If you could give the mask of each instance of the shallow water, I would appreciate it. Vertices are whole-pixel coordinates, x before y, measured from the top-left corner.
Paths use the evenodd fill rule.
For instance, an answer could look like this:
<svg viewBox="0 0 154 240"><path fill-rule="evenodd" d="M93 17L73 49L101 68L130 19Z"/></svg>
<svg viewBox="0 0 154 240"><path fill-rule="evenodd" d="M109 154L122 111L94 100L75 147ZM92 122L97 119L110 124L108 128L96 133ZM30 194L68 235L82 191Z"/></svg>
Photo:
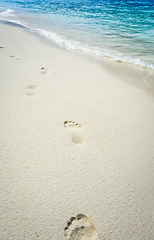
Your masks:
<svg viewBox="0 0 154 240"><path fill-rule="evenodd" d="M100 59L107 57L114 60L152 69L154 69L154 14L154 3L149 0L129 0L125 1L121 0L117 1L107 0L94 1L90 0L63 0L37 1L39 0L30 1L16 0L12 1L8 0L2 0L0 6L0 19L3 20L15 22L28 28L32 31L40 34L61 46L67 49L89 55L95 58Z"/></svg>

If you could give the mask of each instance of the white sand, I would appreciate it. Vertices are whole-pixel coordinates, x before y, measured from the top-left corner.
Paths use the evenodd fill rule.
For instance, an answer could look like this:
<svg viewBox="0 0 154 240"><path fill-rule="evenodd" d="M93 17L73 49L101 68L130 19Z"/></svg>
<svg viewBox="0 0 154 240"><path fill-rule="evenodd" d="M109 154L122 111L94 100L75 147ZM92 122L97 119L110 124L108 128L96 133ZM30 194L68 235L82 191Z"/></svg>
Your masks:
<svg viewBox="0 0 154 240"><path fill-rule="evenodd" d="M0 195L0 239L21 239L45 239L60 240L65 239L64 235L68 220L79 213L86 215L93 224L91 229L97 229L101 240L116 239L134 240L141 239L154 240L154 104L154 100L143 90L122 81L108 73L102 66L90 60L48 45L42 42L37 38L23 29L18 27L0 24L0 47L7 47L0 51L0 137L1 149L0 162L1 166ZM66 231L68 240L71 233L76 219ZM84 239L95 239L95 237L88 237L87 228L84 228L85 232ZM73 123L67 123L64 128L64 121L73 121L79 124L75 127ZM73 234L71 239L77 239Z"/></svg>

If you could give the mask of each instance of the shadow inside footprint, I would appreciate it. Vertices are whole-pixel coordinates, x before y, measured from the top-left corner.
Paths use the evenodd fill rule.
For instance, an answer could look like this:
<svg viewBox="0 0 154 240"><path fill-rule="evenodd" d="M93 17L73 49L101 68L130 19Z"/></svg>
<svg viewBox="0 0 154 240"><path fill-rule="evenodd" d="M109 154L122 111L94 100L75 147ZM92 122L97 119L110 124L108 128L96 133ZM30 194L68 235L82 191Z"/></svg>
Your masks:
<svg viewBox="0 0 154 240"><path fill-rule="evenodd" d="M49 68L43 67L41 69L42 74L49 74L47 73L51 70Z"/></svg>
<svg viewBox="0 0 154 240"><path fill-rule="evenodd" d="M0 47L0 50L5 50L7 48L5 47Z"/></svg>
<svg viewBox="0 0 154 240"><path fill-rule="evenodd" d="M73 132L72 135L72 141L77 144L84 144L86 141L83 137L81 133L77 132Z"/></svg>
<svg viewBox="0 0 154 240"><path fill-rule="evenodd" d="M35 94L35 90L39 89L38 88L37 85L29 85L27 86L26 87L27 91L27 95L30 96L34 96Z"/></svg>
<svg viewBox="0 0 154 240"><path fill-rule="evenodd" d="M74 127L81 128L81 125L75 122L69 121L65 121L64 123L64 127Z"/></svg>
<svg viewBox="0 0 154 240"><path fill-rule="evenodd" d="M64 127L68 128L72 130L71 133L71 138L74 143L79 144L84 144L86 141L83 136L82 131L82 126L79 124L75 122L71 121L65 121L64 123Z"/></svg>
<svg viewBox="0 0 154 240"><path fill-rule="evenodd" d="M10 57L16 59L16 60L20 60L22 59L15 57L17 56L11 55L10 56Z"/></svg>
<svg viewBox="0 0 154 240"><path fill-rule="evenodd" d="M67 225L64 230L65 230L65 238L68 240L97 240L98 238L98 232L94 225L91 222L87 216L83 214L78 214L76 217L72 217L67 223Z"/></svg>

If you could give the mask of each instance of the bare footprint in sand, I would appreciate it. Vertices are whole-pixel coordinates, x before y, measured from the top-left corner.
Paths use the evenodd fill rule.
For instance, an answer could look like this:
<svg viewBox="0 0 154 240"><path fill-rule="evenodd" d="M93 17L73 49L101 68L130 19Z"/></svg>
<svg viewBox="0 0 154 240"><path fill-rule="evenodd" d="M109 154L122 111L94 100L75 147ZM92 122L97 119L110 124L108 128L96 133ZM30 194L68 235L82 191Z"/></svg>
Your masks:
<svg viewBox="0 0 154 240"><path fill-rule="evenodd" d="M37 85L29 85L27 86L26 87L27 91L27 95L30 96L34 96L35 94L35 90L39 89L38 88Z"/></svg>
<svg viewBox="0 0 154 240"><path fill-rule="evenodd" d="M7 48L5 47L0 47L0 50L5 50Z"/></svg>
<svg viewBox="0 0 154 240"><path fill-rule="evenodd" d="M10 57L16 59L16 60L20 60L22 59L15 57L17 56L11 55L10 56Z"/></svg>
<svg viewBox="0 0 154 240"><path fill-rule="evenodd" d="M51 69L44 67L42 67L41 70L42 74L48 74Z"/></svg>
<svg viewBox="0 0 154 240"><path fill-rule="evenodd" d="M64 123L64 127L72 129L71 130L71 137L73 142L79 144L84 144L86 141L83 136L82 126L79 124L75 122L71 121L65 121Z"/></svg>
<svg viewBox="0 0 154 240"><path fill-rule="evenodd" d="M76 217L72 217L67 223L67 225L64 230L65 230L65 238L68 240L97 240L98 238L98 232L94 225L91 222L87 216L82 214L78 214Z"/></svg>

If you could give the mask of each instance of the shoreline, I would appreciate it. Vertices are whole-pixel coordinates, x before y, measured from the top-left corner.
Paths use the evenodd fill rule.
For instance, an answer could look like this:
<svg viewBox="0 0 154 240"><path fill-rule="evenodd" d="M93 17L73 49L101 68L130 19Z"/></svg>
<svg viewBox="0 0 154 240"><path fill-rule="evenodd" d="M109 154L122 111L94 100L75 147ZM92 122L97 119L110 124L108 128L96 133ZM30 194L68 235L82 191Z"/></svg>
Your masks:
<svg viewBox="0 0 154 240"><path fill-rule="evenodd" d="M74 54L80 57L82 57L86 59L102 66L108 73L113 75L115 77L124 81L128 84L136 87L145 90L154 101L154 71L151 69L145 67L141 67L137 65L134 65L130 63L121 62L119 61L115 61L107 57L102 57L101 59L97 58L95 58L92 56L84 53L71 50L59 45L51 40L51 39L39 34L38 32L34 32L32 31L28 28L24 26L17 23L11 22L4 20L0 20L0 24L5 24L9 26L12 26L21 28L29 34L34 36L40 40L43 44L47 44L48 46L68 52L71 54Z"/></svg>
<svg viewBox="0 0 154 240"><path fill-rule="evenodd" d="M24 29L0 23L0 29L1 33L0 46L7 48L0 50L1 95L0 99L1 107L1 143L2 147L1 156L1 206L2 212L0 238L5 239L64 239L66 234L68 240L72 230L67 224L70 218L81 214L87 217L92 224L90 230L96 228L100 239L153 239L153 203L154 195L153 184L154 178L153 174L154 162L154 131L153 127L154 117L154 107L153 100L143 89L129 84L112 75L96 62L84 57L59 48L55 48L44 43L32 33L27 33ZM89 231L86 226L85 235Z"/></svg>

